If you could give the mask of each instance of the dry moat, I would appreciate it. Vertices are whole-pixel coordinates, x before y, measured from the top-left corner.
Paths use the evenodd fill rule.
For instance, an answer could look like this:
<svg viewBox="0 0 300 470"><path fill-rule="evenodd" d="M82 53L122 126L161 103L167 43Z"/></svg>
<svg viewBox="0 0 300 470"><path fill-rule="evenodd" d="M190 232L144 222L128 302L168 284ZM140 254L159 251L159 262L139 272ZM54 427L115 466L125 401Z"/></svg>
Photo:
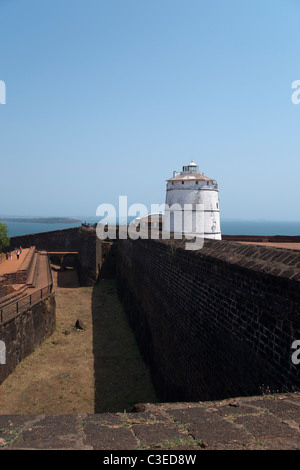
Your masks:
<svg viewBox="0 0 300 470"><path fill-rule="evenodd" d="M56 297L56 331L35 351L22 361L0 386L1 414L59 414L93 413L130 411L135 403L144 402L155 403L157 399L151 381L150 375L137 348L134 337L116 292L116 282L112 280L101 280L95 287L80 287L75 269L60 271L58 267L52 266ZM84 324L84 330L74 327L78 318Z"/></svg>
<svg viewBox="0 0 300 470"><path fill-rule="evenodd" d="M174 241L168 243L163 240L120 240L111 243L99 241L93 229L64 230L58 233L32 235L13 242L13 246L37 247L37 254L32 249L30 260L39 259L38 263L26 263L27 269L19 269L14 277L11 272L5 280L33 285L41 299L26 304L22 311L14 311L18 301L2 310L2 337L7 347L7 364L0 389L0 448L15 449L237 449L299 449L300 436L299 366L291 360L291 344L300 337L299 320L300 252L293 247L259 246L265 240L207 240L200 251L190 252ZM51 276L43 279L40 261L46 261L45 252L52 264L55 295L48 288L52 286ZM7 285L3 283L2 298L10 296ZM47 283L45 299L40 285L42 281ZM77 319L82 323L82 328L76 328Z"/></svg>

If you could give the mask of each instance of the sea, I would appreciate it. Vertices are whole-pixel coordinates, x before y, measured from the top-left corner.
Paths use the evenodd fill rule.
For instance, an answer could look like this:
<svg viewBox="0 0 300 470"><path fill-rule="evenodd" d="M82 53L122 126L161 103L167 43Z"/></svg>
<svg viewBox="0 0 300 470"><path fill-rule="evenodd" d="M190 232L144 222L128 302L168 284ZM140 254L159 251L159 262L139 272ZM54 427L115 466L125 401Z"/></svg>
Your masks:
<svg viewBox="0 0 300 470"><path fill-rule="evenodd" d="M300 236L300 221L278 221L256 220L224 219L221 219L221 231L223 235L261 235L268 236L277 235ZM4 222L8 229L8 236L11 237L37 233L61 230L80 226L82 222L68 223L44 223L22 222L16 222L6 221ZM91 218L87 217L81 221L86 222L92 225L100 221L95 218Z"/></svg>

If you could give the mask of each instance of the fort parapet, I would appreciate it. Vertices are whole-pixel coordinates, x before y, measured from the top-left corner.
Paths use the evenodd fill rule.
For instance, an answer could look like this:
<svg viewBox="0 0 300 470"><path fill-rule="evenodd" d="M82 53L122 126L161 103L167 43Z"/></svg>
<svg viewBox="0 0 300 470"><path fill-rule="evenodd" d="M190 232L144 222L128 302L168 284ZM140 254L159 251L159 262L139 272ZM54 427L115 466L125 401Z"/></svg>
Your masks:
<svg viewBox="0 0 300 470"><path fill-rule="evenodd" d="M144 358L151 371L152 379L160 399L164 401L183 401L216 400L234 396L256 395L268 391L275 392L300 391L300 366L292 362L292 343L300 338L300 251L296 250L256 245L262 239L240 240L255 242L249 244L226 240L206 240L202 249L197 251L184 250L184 241L178 240L99 240L94 228L82 228L61 231L62 241L57 234L40 234L42 239L29 239L31 244L58 251L71 248L65 240L71 240L71 247L78 252L77 259L78 272L82 285L93 285L99 278L116 276L119 295Z"/></svg>
<svg viewBox="0 0 300 470"><path fill-rule="evenodd" d="M31 234L20 236L11 237L9 251L22 246L23 248L27 247L34 246L39 250L54 251L77 251L78 247L79 231L79 227L67 229Z"/></svg>
<svg viewBox="0 0 300 470"><path fill-rule="evenodd" d="M91 286L102 278L117 276L118 291L141 351L151 371L153 381L162 403L156 404L136 404L133 413L34 416L0 415L1 445L8 449L102 449L121 450L148 449L153 457L155 452L194 450L299 449L299 412L300 366L291 361L293 340L300 340L299 306L300 302L300 251L254 244L264 242L275 242L274 239L233 237L231 241L207 240L202 249L196 252L185 250L182 241L144 240L98 240L94 229L82 228L53 234L49 233L18 239L23 247L36 246L49 252L59 260L66 261L65 252L74 251L81 282ZM55 294L51 293L47 298L18 315L5 324L0 324L0 338L6 340L8 364L0 369L0 383L16 364L37 347L55 329ZM289 238L286 242L296 242Z"/></svg>
<svg viewBox="0 0 300 470"><path fill-rule="evenodd" d="M185 250L182 241L120 240L118 246L117 278L118 291L143 355L151 370L153 382L162 401L183 401L214 400L234 396L256 395L267 390L275 392L300 390L300 368L291 361L291 344L300 338L300 251L254 245L241 244L227 241L206 240L203 248L195 252Z"/></svg>
<svg viewBox="0 0 300 470"><path fill-rule="evenodd" d="M48 337L53 333L56 327L55 302L55 294L51 293L44 299L38 301L33 306L28 308L8 321L0 324L0 339L5 343L6 349L6 363L0 366L0 384L14 370L17 365L31 353Z"/></svg>

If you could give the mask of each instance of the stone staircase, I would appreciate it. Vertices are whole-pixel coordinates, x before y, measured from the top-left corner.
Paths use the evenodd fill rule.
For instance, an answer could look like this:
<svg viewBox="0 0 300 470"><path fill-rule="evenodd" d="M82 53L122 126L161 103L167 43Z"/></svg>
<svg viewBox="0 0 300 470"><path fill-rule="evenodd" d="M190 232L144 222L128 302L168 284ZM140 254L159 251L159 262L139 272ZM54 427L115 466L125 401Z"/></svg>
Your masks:
<svg viewBox="0 0 300 470"><path fill-rule="evenodd" d="M7 276L6 281L9 287L9 293L0 299L0 308L2 309L6 307L10 304L17 301L34 292L48 285L50 280L49 266L47 252L38 252L35 247L31 247L26 256L18 271L14 273L11 273Z"/></svg>
<svg viewBox="0 0 300 470"><path fill-rule="evenodd" d="M17 272L17 280L19 280L19 283L23 283L32 286L33 284L34 279L35 275L37 258L36 247L32 246L29 250L20 268Z"/></svg>
<svg viewBox="0 0 300 470"><path fill-rule="evenodd" d="M4 296L0 299L0 309L4 308L13 302L15 302L21 299L26 295L27 295L27 286L24 284L14 284L16 285L11 285L12 291L8 294Z"/></svg>
<svg viewBox="0 0 300 470"><path fill-rule="evenodd" d="M39 256L37 252L35 250L31 258L29 267L27 273L26 284L28 288L33 287L35 287L37 276L38 256Z"/></svg>
<svg viewBox="0 0 300 470"><path fill-rule="evenodd" d="M49 267L48 260L48 256L47 252L36 252L36 258L34 261L34 266L29 274L27 282L27 290L30 291L40 289L49 285L50 279Z"/></svg>

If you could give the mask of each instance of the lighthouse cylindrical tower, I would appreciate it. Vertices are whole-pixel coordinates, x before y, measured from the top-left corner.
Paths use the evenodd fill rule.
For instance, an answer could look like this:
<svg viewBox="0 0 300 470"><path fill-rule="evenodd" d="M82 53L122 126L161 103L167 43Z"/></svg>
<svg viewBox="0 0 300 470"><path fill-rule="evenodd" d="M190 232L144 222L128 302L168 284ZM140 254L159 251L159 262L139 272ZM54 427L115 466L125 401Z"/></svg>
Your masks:
<svg viewBox="0 0 300 470"><path fill-rule="evenodd" d="M205 238L221 239L220 215L218 189L218 185L216 181L204 175L204 173L200 172L197 164L193 161L188 165L183 167L181 172L173 171L173 177L167 180L166 197L166 203L163 227L163 231L187 233L201 236ZM201 205L203 209L204 224L201 233L197 233L197 224L195 224L196 208ZM189 222L188 227L184 225L188 219L183 218L178 223L179 218L176 218L176 206L182 213L187 205L192 208L190 215L191 220ZM191 225L193 228L191 232Z"/></svg>

